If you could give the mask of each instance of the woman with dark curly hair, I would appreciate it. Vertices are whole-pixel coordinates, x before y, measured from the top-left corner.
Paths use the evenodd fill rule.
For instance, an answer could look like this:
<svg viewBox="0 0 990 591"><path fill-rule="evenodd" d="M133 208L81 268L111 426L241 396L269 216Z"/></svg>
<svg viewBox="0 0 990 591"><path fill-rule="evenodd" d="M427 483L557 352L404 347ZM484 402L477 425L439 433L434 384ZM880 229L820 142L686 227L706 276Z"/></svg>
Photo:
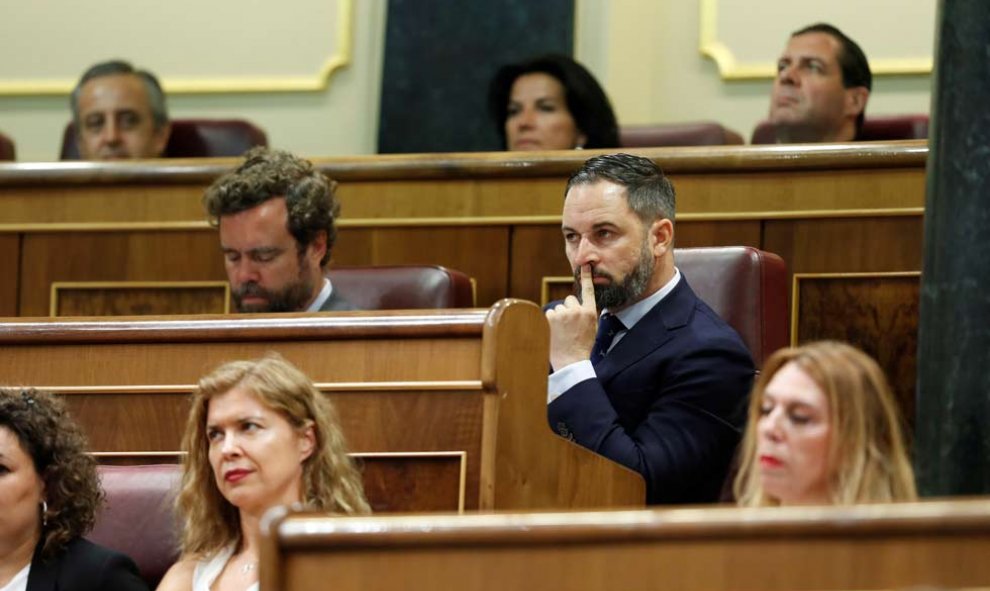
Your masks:
<svg viewBox="0 0 990 591"><path fill-rule="evenodd" d="M261 517L271 507L300 504L314 510L345 514L369 513L360 475L348 455L336 413L330 402L304 374L277 354L272 353L258 360L229 362L201 379L194 394L182 446L186 453L177 508L183 519L182 559L168 571L158 590L203 591L214 589L256 590L258 586L258 559Z"/></svg>
<svg viewBox="0 0 990 591"><path fill-rule="evenodd" d="M489 108L499 133L507 150L556 150L612 148L619 146L618 125L607 95L589 71L570 57L551 54L520 63L506 65L499 69L491 82L489 92Z"/></svg>
<svg viewBox="0 0 990 591"><path fill-rule="evenodd" d="M93 458L85 454L86 441L81 431L55 397L38 391L0 389L0 591L50 591L147 590L131 558L87 541L81 537L92 527L103 497Z"/></svg>

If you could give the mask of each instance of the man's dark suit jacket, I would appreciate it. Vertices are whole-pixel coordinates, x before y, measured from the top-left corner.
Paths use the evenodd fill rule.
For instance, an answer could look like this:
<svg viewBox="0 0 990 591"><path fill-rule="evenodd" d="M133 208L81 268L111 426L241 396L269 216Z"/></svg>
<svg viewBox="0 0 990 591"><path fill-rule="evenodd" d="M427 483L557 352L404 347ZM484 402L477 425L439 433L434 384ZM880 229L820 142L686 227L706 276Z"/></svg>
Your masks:
<svg viewBox="0 0 990 591"><path fill-rule="evenodd" d="M748 394L755 371L751 356L737 333L695 295L683 275L673 291L636 323L594 368L598 378L582 381L555 399L548 407L549 423L559 434L642 474L646 482L648 504L713 502L718 499L744 424Z"/></svg>
<svg viewBox="0 0 990 591"><path fill-rule="evenodd" d="M340 296L336 288L331 291L330 297L323 304L318 311L338 311L357 310L357 308L347 300Z"/></svg>
<svg viewBox="0 0 990 591"><path fill-rule="evenodd" d="M63 551L43 562L40 558L40 544L32 561L27 583L27 591L147 591L148 587L144 580L139 576L137 568L129 557L83 539L79 538L70 542ZM156 535L153 531L148 535Z"/></svg>

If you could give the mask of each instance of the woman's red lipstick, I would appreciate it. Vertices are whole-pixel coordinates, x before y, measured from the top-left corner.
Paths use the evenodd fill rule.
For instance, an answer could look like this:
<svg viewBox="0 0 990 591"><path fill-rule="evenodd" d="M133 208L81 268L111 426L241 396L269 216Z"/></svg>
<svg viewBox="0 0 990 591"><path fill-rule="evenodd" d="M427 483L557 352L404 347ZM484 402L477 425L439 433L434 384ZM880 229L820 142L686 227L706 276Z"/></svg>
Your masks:
<svg viewBox="0 0 990 591"><path fill-rule="evenodd" d="M762 467L769 468L776 468L782 466L783 462L774 456L764 455L759 456L759 462Z"/></svg>
<svg viewBox="0 0 990 591"><path fill-rule="evenodd" d="M249 474L250 474L250 470L240 469L236 469L228 471L224 475L224 479L228 482L235 483L241 480Z"/></svg>

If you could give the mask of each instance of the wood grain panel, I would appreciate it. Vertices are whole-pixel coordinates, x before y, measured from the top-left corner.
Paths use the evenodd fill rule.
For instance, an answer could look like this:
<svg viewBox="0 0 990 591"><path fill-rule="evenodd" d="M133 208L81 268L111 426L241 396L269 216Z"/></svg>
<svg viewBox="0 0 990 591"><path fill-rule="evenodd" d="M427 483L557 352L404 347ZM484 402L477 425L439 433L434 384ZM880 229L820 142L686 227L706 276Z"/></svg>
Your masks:
<svg viewBox="0 0 990 591"><path fill-rule="evenodd" d="M916 271L921 269L923 250L923 219L921 215L888 217L878 216L858 218L771 220L764 222L763 249L780 255L786 262L791 273L854 272Z"/></svg>
<svg viewBox="0 0 990 591"><path fill-rule="evenodd" d="M24 264L21 279L21 316L44 316L49 314L51 283L56 282L124 281L189 281L226 280L215 230L198 231L175 231L88 232L72 233L33 233L25 236L23 247Z"/></svg>
<svg viewBox="0 0 990 591"><path fill-rule="evenodd" d="M179 283L166 285L144 285L139 282L120 282L113 284L82 284L70 283L56 284L54 288L53 316L119 316L201 314L222 314L228 311L228 291L225 283L207 286L198 286Z"/></svg>
<svg viewBox="0 0 990 591"><path fill-rule="evenodd" d="M311 589L333 576L335 590L402 589L412 591L455 588L470 591L560 588L574 591L637 590L662 589L676 591L882 591L923 587L986 589L990 584L990 525L988 500L912 503L849 507L685 509L645 511L438 516L398 516L343 518L310 514L288 515L267 530L261 553L261 591Z"/></svg>
<svg viewBox="0 0 990 591"><path fill-rule="evenodd" d="M914 425L920 291L920 277L917 273L908 276L868 275L863 276L799 275L795 277L795 314L798 320L791 339L798 344L819 340L830 339L848 342L860 348L876 359L890 381L899 402L902 415L909 426Z"/></svg>
<svg viewBox="0 0 990 591"><path fill-rule="evenodd" d="M335 246L332 264L341 266L407 264L438 264L462 271L477 282L477 305L487 307L508 293L509 231L507 226L496 227L442 227L359 229L341 229Z"/></svg>
<svg viewBox="0 0 990 591"><path fill-rule="evenodd" d="M638 506L645 500L643 477L553 434L546 423L545 393L548 328L540 310L527 302L505 299L488 311L398 311L373 315L365 313L254 315L250 317L217 316L103 319L31 319L0 323L0 375L11 382L42 387L62 394L99 452L147 453L176 451L183 428L188 394L200 378L224 361L258 357L271 350L277 351L311 378L336 403L343 430L354 452L452 452L463 455L464 509L485 510L508 508ZM447 490L449 468L428 468L427 483L413 485L413 491L426 491L433 482ZM443 491L433 508L449 508L449 494Z"/></svg>
<svg viewBox="0 0 990 591"><path fill-rule="evenodd" d="M20 274L20 235L14 234L0 234L0 317L11 317L17 315L18 291L18 285L16 279Z"/></svg>
<svg viewBox="0 0 990 591"><path fill-rule="evenodd" d="M466 498L461 475L463 454L453 454L420 455L400 452L388 455L367 456L357 459L362 472L365 494L374 513L418 512L457 512L463 510Z"/></svg>

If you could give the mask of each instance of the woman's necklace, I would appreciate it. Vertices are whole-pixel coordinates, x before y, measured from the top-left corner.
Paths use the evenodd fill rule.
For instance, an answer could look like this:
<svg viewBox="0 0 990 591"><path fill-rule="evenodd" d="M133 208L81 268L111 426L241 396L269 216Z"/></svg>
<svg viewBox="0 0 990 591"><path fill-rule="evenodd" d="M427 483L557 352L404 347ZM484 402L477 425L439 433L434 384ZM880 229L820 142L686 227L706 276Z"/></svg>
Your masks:
<svg viewBox="0 0 990 591"><path fill-rule="evenodd" d="M257 567L258 561L253 561L244 564L240 567L240 571L242 575L246 575L252 572Z"/></svg>

